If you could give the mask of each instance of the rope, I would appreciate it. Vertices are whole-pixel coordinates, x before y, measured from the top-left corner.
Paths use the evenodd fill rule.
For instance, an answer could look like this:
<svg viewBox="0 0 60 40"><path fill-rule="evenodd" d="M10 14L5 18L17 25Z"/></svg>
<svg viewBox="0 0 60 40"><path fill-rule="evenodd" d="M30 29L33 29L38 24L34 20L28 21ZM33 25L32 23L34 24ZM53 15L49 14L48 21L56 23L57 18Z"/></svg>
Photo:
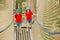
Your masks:
<svg viewBox="0 0 60 40"><path fill-rule="evenodd" d="M40 24L36 18L37 25L38 24L43 31L49 34L53 34L52 35L56 34L60 34L60 32L49 32L48 29L44 28L46 27L41 24L41 22Z"/></svg>
<svg viewBox="0 0 60 40"><path fill-rule="evenodd" d="M36 16L36 20L35 20L37 24L40 26L40 27L45 32L49 34L55 35L54 34L60 34L60 32L49 32L48 29L45 28L45 26L42 25L41 23L39 23ZM35 0L35 13L37 13L37 8L36 5L37 5L37 1ZM37 16L37 15L36 15Z"/></svg>
<svg viewBox="0 0 60 40"><path fill-rule="evenodd" d="M0 28L0 33L4 32L6 30L10 27L13 22L13 12L11 15L11 23L10 21L9 25L5 26L7 27L1 30Z"/></svg>

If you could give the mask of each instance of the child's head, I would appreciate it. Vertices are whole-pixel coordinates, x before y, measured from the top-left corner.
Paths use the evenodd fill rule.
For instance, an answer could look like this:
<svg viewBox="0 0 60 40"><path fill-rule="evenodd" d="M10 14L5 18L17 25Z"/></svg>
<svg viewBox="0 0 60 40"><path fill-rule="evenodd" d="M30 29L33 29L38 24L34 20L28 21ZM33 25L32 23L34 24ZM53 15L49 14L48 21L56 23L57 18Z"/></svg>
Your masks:
<svg viewBox="0 0 60 40"><path fill-rule="evenodd" d="M32 10L26 10L26 12L30 12Z"/></svg>
<svg viewBox="0 0 60 40"><path fill-rule="evenodd" d="M26 7L26 11L30 12L31 10L31 8L30 7Z"/></svg>

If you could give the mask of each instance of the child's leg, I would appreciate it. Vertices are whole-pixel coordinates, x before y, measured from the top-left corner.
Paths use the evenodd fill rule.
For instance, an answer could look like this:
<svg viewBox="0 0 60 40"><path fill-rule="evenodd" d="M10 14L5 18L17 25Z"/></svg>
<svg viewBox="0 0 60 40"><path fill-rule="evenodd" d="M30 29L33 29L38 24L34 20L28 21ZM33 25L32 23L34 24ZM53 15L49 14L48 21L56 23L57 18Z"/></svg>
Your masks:
<svg viewBox="0 0 60 40"><path fill-rule="evenodd" d="M29 20L29 26L31 26L31 20Z"/></svg>
<svg viewBox="0 0 60 40"><path fill-rule="evenodd" d="M19 29L21 29L22 25L23 24L19 22L20 23L17 23L18 30Z"/></svg>
<svg viewBox="0 0 60 40"><path fill-rule="evenodd" d="M18 32L21 32L22 23L18 23Z"/></svg>
<svg viewBox="0 0 60 40"><path fill-rule="evenodd" d="M29 27L29 20L27 20L27 27Z"/></svg>
<svg viewBox="0 0 60 40"><path fill-rule="evenodd" d="M17 27L21 26L19 25L21 24L17 23Z"/></svg>
<svg viewBox="0 0 60 40"><path fill-rule="evenodd" d="M30 22L32 21L28 20L27 21L27 32L29 30L28 27L30 27Z"/></svg>
<svg viewBox="0 0 60 40"><path fill-rule="evenodd" d="M31 22L31 20L29 20L29 25Z"/></svg>
<svg viewBox="0 0 60 40"><path fill-rule="evenodd" d="M22 23L20 23L20 30L22 26Z"/></svg>
<svg viewBox="0 0 60 40"><path fill-rule="evenodd" d="M17 30L19 33L19 28L20 24L18 22L17 24Z"/></svg>

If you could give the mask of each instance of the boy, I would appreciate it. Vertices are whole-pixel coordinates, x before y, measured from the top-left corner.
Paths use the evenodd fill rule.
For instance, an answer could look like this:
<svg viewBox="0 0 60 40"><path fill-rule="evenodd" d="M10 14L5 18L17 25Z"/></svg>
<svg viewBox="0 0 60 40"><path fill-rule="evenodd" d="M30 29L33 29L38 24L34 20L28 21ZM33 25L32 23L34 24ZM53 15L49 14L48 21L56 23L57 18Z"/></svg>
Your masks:
<svg viewBox="0 0 60 40"><path fill-rule="evenodd" d="M33 14L29 7L26 8L26 13L25 14L27 23L29 27L31 26L30 23L31 25L32 17ZM27 30L28 32L28 27Z"/></svg>
<svg viewBox="0 0 60 40"><path fill-rule="evenodd" d="M21 14L19 9L17 9L16 12L16 14L14 15L16 23L17 23L18 29L21 29L22 25L22 14Z"/></svg>

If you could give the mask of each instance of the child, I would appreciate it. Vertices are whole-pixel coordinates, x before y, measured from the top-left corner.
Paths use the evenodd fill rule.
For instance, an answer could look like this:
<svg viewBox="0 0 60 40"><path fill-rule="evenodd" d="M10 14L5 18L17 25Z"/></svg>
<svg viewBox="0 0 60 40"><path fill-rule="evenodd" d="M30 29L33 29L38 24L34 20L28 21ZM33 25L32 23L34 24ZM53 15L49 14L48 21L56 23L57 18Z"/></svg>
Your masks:
<svg viewBox="0 0 60 40"><path fill-rule="evenodd" d="M22 14L21 14L19 9L17 9L16 12L16 14L14 15L16 23L17 23L18 29L21 29L22 23Z"/></svg>
<svg viewBox="0 0 60 40"><path fill-rule="evenodd" d="M33 14L28 6L26 9L26 14L25 12L26 20L29 28L31 25L30 24L32 20L32 16ZM28 29L27 30L28 32Z"/></svg>

